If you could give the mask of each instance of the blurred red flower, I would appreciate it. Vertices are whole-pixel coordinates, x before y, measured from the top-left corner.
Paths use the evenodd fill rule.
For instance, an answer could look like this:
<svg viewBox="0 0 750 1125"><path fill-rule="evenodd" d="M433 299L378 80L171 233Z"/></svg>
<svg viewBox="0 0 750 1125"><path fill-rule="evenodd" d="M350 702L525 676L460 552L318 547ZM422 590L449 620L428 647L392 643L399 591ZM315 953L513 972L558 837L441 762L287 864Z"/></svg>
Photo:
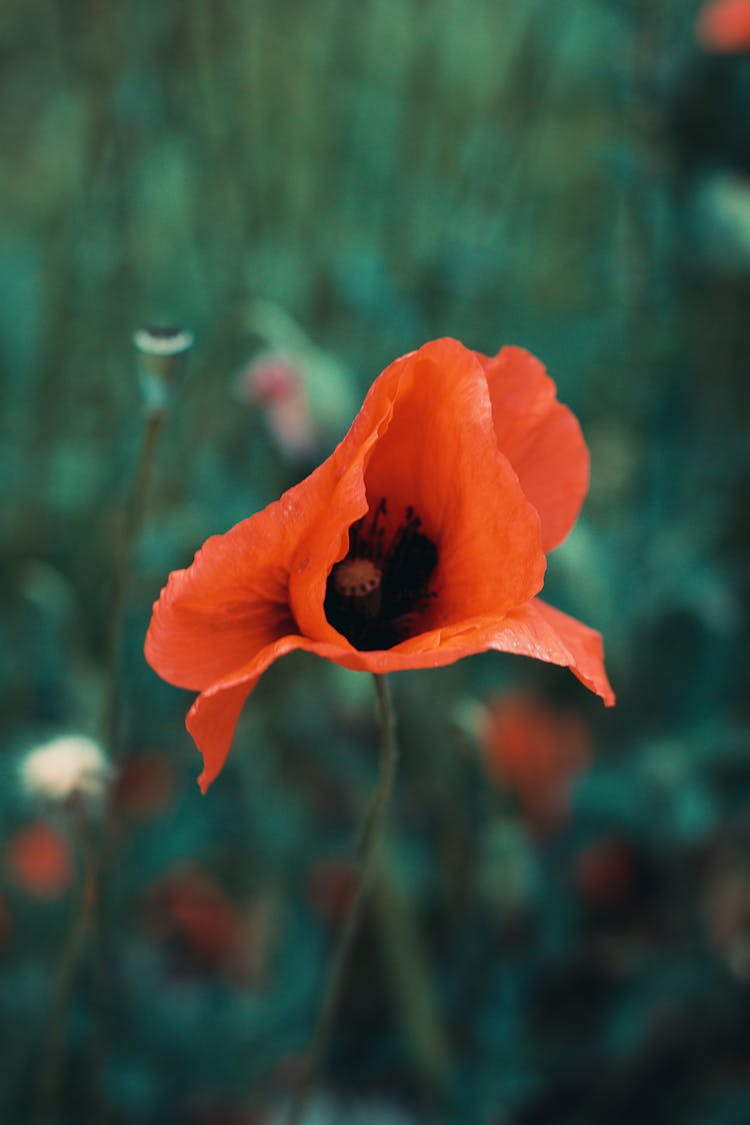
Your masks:
<svg viewBox="0 0 750 1125"><path fill-rule="evenodd" d="M309 874L307 886L309 899L316 912L326 921L337 922L346 914L358 885L359 874L356 864L345 859L332 858L319 861L312 866Z"/></svg>
<svg viewBox="0 0 750 1125"><path fill-rule="evenodd" d="M146 820L156 816L163 811L173 798L176 786L176 778L173 764L165 754L136 753L125 759L116 773L113 786L113 799L116 807L135 819Z"/></svg>
<svg viewBox="0 0 750 1125"><path fill-rule="evenodd" d="M263 408L268 428L281 452L291 458L303 457L312 453L316 445L317 431L310 408L300 370L293 360L277 353L263 353L255 359L240 373L236 384L237 392L241 400L251 405L257 405Z"/></svg>
<svg viewBox="0 0 750 1125"><path fill-rule="evenodd" d="M50 900L60 897L71 885L74 874L74 867L70 845L66 837L49 825L40 821L26 826L18 831L10 840L7 851L7 862L11 876L28 894L36 898Z"/></svg>
<svg viewBox="0 0 750 1125"><path fill-rule="evenodd" d="M626 839L617 837L608 837L590 842L579 851L575 859L573 875L576 887L582 897L592 905L605 909L614 909L628 902L637 889L638 874L636 861L632 847Z"/></svg>
<svg viewBox="0 0 750 1125"><path fill-rule="evenodd" d="M700 44L708 50L723 53L735 53L750 52L750 0L712 0L700 9L696 21L696 36Z"/></svg>
<svg viewBox="0 0 750 1125"><path fill-rule="evenodd" d="M200 692L186 722L205 759L199 785L204 791L223 767L242 705L270 663L294 649L307 650L351 669L378 673L444 665L491 648L564 665L609 705L615 700L604 669L600 634L537 599L545 573L545 552L558 545L574 524L588 485L589 456L577 420L556 398L555 386L538 360L520 348L507 347L491 360L450 339L440 339L395 361L375 381L347 436L320 467L265 510L206 542L188 569L174 572L155 606L145 648L147 660L170 683Z"/></svg>
<svg viewBox="0 0 750 1125"><path fill-rule="evenodd" d="M258 356L241 371L237 381L237 391L241 398L251 404L261 404L266 405L283 401L298 392L302 380L296 364L285 356L271 352L265 352Z"/></svg>
<svg viewBox="0 0 750 1125"><path fill-rule="evenodd" d="M497 700L488 709L481 733L481 743L488 770L499 782L517 795L524 815L534 830L543 833L551 832L563 825L568 815L572 780L587 769L590 759L590 735L582 717L574 712L554 709L547 703L528 695L513 694Z"/></svg>
<svg viewBox="0 0 750 1125"><path fill-rule="evenodd" d="M237 903L205 868L196 863L175 868L158 880L151 890L145 903L144 920L151 933L164 944L176 969L182 974L221 974L242 987L264 988L270 983L272 960L280 929L280 906L276 894L270 889L261 889L243 903Z"/></svg>
<svg viewBox="0 0 750 1125"><path fill-rule="evenodd" d="M242 931L242 921L240 913L234 902L209 874L197 868L186 868L170 873L157 884L151 895L150 912L154 929L170 944L184 964L199 971L211 971L234 967L239 951Z"/></svg>

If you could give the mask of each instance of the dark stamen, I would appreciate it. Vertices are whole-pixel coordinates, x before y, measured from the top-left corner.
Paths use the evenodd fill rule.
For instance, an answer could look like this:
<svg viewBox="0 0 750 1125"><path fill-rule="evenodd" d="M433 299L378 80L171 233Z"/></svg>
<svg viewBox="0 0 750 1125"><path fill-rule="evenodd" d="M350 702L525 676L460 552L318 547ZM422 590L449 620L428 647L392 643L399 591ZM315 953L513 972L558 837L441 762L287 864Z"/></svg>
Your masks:
<svg viewBox="0 0 750 1125"><path fill-rule="evenodd" d="M413 619L433 595L428 586L438 562L438 553L435 544L421 529L421 521L410 504L404 511L404 522L397 528L386 546L387 530L380 517L387 518L387 505L384 497L373 510L369 519L366 515L350 528L348 555L331 571L326 591L325 610L328 620L358 648L364 650L387 649L405 639L414 627Z"/></svg>

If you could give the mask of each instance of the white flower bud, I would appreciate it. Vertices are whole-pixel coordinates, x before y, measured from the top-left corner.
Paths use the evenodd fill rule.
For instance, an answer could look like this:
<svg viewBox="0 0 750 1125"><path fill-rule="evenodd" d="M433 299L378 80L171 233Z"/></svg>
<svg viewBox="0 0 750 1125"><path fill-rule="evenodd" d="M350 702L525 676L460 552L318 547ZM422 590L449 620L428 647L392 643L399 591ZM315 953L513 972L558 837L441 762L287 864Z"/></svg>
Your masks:
<svg viewBox="0 0 750 1125"><path fill-rule="evenodd" d="M111 773L111 768L107 758L99 744L82 735L70 735L56 738L28 752L18 767L22 787L30 796L49 802L65 803L77 799L87 802L96 802L104 795Z"/></svg>

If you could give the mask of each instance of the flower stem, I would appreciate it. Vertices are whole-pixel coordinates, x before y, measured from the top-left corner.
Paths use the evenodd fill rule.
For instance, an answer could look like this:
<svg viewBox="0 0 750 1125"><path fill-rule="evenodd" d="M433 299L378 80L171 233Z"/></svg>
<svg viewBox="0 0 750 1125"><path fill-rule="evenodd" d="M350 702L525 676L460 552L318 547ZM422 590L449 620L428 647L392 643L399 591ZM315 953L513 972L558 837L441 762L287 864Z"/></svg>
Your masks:
<svg viewBox="0 0 750 1125"><path fill-rule="evenodd" d="M362 832L360 868L357 887L348 910L335 954L305 1070L290 1111L287 1125L299 1125L329 1040L347 971L350 957L364 909L376 872L380 839L389 797L393 786L398 756L395 715L388 683L385 676L374 674L381 737L379 775Z"/></svg>
<svg viewBox="0 0 750 1125"><path fill-rule="evenodd" d="M104 728L103 735L105 744L113 758L117 757L121 700L121 672L120 665L122 638L131 574L133 553L141 525L154 463L158 440L165 415L163 411L150 411L146 416L140 453L126 512L121 544L117 559L107 656L107 691L103 721Z"/></svg>
<svg viewBox="0 0 750 1125"><path fill-rule="evenodd" d="M81 865L80 898L74 912L67 938L59 963L47 1025L47 1034L38 1086L37 1121L40 1125L49 1125L56 1117L64 1049L65 1024L80 961L92 926L97 895L97 865L85 809L76 806L72 811L72 825L77 841Z"/></svg>

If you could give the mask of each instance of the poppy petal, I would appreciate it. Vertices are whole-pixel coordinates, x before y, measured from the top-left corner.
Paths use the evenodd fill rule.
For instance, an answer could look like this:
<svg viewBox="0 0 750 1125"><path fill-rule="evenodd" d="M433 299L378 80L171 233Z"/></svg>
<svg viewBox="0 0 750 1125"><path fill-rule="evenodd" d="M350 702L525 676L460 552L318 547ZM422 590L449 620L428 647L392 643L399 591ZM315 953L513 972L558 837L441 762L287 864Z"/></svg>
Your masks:
<svg viewBox="0 0 750 1125"><path fill-rule="evenodd" d="M579 513L589 482L589 455L577 420L570 410L556 399L556 386L540 361L522 348L506 346L493 358L478 356L487 376L498 444L517 474L524 492L539 514L541 521L542 548L546 552L557 546L569 533Z"/></svg>
<svg viewBox="0 0 750 1125"><path fill-rule="evenodd" d="M569 668L584 685L602 698L607 707L614 705L615 697L604 668L602 638L598 632L536 598L507 616L488 648L527 656Z"/></svg>
<svg viewBox="0 0 750 1125"><path fill-rule="evenodd" d="M173 572L154 607L145 645L146 659L165 680L179 687L201 690L252 660L265 647L281 637L297 631L289 604L289 573L300 543L316 520L330 492L331 460L259 513L243 521L224 534L209 538L197 553L191 567Z"/></svg>
<svg viewBox="0 0 750 1125"><path fill-rule="evenodd" d="M204 767L198 778L198 785L204 794L222 769L232 744L236 727L243 706L258 678L237 684L230 688L215 687L199 695L188 712L186 725L204 759Z"/></svg>
<svg viewBox="0 0 750 1125"><path fill-rule="evenodd" d="M428 629L484 614L501 615L532 597L541 588L546 563L540 546L538 514L528 501L507 458L498 449L486 376L475 354L455 340L447 338L428 343L410 356L401 371L391 419L381 433L364 472L370 507L386 498L391 519L397 524L409 507L421 519L421 529L438 548L438 563L433 583L435 599L425 618Z"/></svg>
<svg viewBox="0 0 750 1125"><path fill-rule="evenodd" d="M297 649L307 651L351 670L383 674L395 671L444 666L491 649L519 654L569 667L585 686L602 697L606 705L612 705L615 698L604 671L601 637L599 633L536 598L513 612L502 623L484 617L454 627L428 631L390 650L365 652L348 645L332 645L295 634L288 635L267 646L250 662L210 686L197 698L188 715L186 724L204 758L204 769L198 780L204 793L222 769L231 745L239 715L246 700L267 668L280 657Z"/></svg>
<svg viewBox="0 0 750 1125"><path fill-rule="evenodd" d="M304 650L351 670L383 674L394 671L443 666L487 649L495 630L483 620L483 628L468 629L464 626L451 630L433 630L391 650L363 652L348 644L329 644L293 633L277 640L259 652L251 661L208 686L195 701L187 716L186 725L204 759L204 769L199 778L199 785L204 793L222 769L231 745L239 716L245 702L268 667L279 658L295 650Z"/></svg>
<svg viewBox="0 0 750 1125"><path fill-rule="evenodd" d="M186 726L203 756L204 768L198 780L199 786L204 793L222 769L229 751L242 707L262 675L278 658L300 647L309 647L309 641L298 635L289 635L279 639L259 652L250 663L214 683L199 695L188 712Z"/></svg>
<svg viewBox="0 0 750 1125"><path fill-rule="evenodd" d="M204 768L198 780L201 789L204 793L223 768L243 705L265 671L278 659L295 650L309 651L353 670L383 672L391 670L388 660L389 653L361 653L350 646L338 646L315 641L298 634L289 634L274 641L256 654L251 661L227 674L207 687L194 702L187 716L186 725L204 759ZM426 662L416 657L413 663L404 662L403 667L424 667ZM369 658L373 658L371 668Z"/></svg>
<svg viewBox="0 0 750 1125"><path fill-rule="evenodd" d="M324 607L327 580L332 567L347 553L350 527L367 512L365 467L375 445L391 420L401 374L411 355L395 360L372 385L359 412L347 434L321 468L326 470L325 485L320 489L315 516L295 556L289 586L289 601L300 632L309 637L337 644L344 640L327 620Z"/></svg>

